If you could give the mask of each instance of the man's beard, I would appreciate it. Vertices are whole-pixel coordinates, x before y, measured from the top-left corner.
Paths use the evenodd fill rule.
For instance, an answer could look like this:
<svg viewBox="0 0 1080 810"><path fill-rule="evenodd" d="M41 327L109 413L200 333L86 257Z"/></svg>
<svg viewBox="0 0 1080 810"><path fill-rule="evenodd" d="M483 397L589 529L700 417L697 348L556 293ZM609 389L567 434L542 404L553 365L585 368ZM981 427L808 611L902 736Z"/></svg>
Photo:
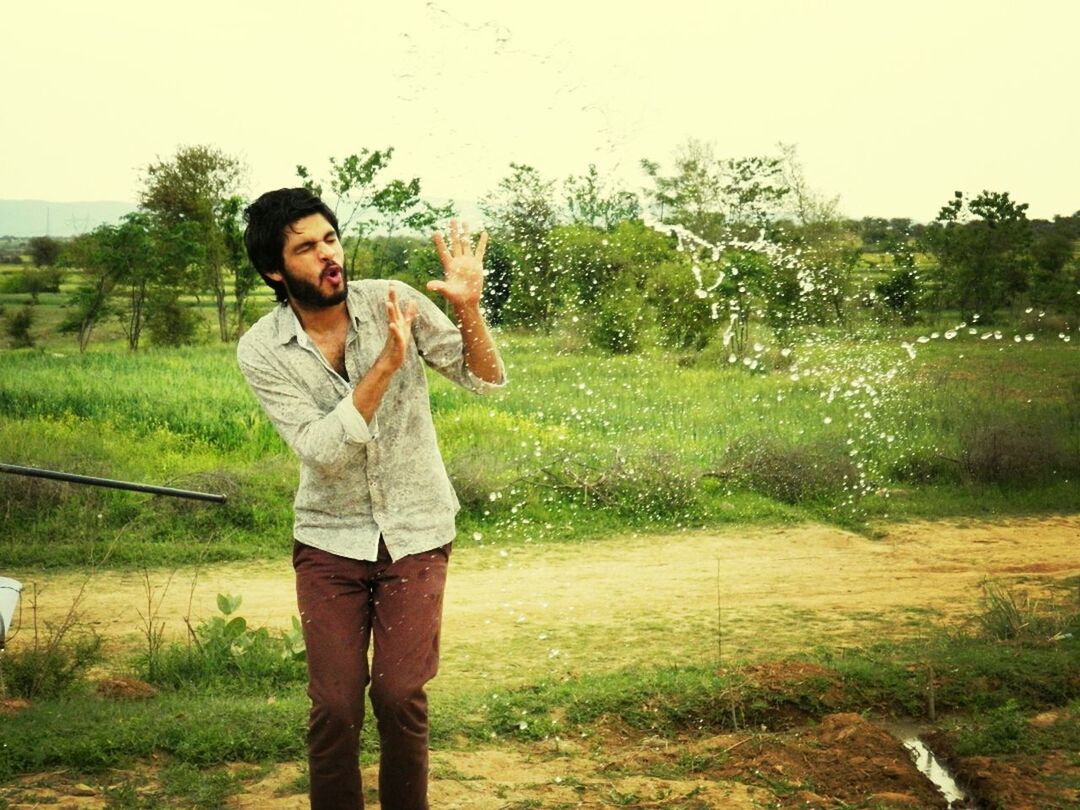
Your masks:
<svg viewBox="0 0 1080 810"><path fill-rule="evenodd" d="M321 275L319 283L313 284L303 279L293 278L286 272L282 272L282 279L290 298L302 306L311 309L325 308L337 305L346 299L348 294L348 281L345 269L342 265L341 270L342 281L341 289L328 295L322 292L320 286L322 278Z"/></svg>

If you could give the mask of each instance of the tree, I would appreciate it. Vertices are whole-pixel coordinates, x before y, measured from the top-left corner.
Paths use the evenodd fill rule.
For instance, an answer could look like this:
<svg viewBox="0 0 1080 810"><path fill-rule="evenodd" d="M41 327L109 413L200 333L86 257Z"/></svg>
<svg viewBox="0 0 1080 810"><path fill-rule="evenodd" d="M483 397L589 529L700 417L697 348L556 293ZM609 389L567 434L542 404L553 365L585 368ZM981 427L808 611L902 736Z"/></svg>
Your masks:
<svg viewBox="0 0 1080 810"><path fill-rule="evenodd" d="M1025 212L1028 206L1011 200L1008 193L984 191L972 198L967 198L962 191L956 191L952 200L944 205L926 233L927 246L938 260L937 280L951 303L959 308L961 317L967 322L978 316L985 322L992 320L995 311L1008 303L1027 287L1027 275L1032 263L1031 256L1032 231Z"/></svg>
<svg viewBox="0 0 1080 810"><path fill-rule="evenodd" d="M569 217L571 224L582 224L610 231L620 222L640 217L640 207L637 197L630 192L609 188L600 176L595 164L589 164L587 173L579 177L571 176L564 182L564 190Z"/></svg>
<svg viewBox="0 0 1080 810"><path fill-rule="evenodd" d="M548 237L557 220L552 181L544 180L536 169L526 164L510 163L511 172L500 181L496 190L480 203L480 207L489 220L496 238L511 243L513 255L509 295L503 310L505 320L547 329L553 324L561 299L558 267L552 262L551 247Z"/></svg>
<svg viewBox="0 0 1080 810"><path fill-rule="evenodd" d="M89 233L78 236L69 243L60 260L63 265L81 269L83 282L68 299L72 309L60 328L63 332L76 332L80 352L85 352L94 328L100 319L109 313L109 300L118 279L107 259L106 245L115 227L103 225Z"/></svg>
<svg viewBox="0 0 1080 810"><path fill-rule="evenodd" d="M183 241L192 240L201 247L195 255L186 250L181 252L194 259L201 270L201 284L212 292L216 307L220 340L230 340L225 273L229 257L224 222L244 171L239 160L209 146L180 147L172 159L151 164L144 172L140 206L159 221L160 233L176 236L184 231Z"/></svg>
<svg viewBox="0 0 1080 810"><path fill-rule="evenodd" d="M372 151L366 148L339 160L331 156L328 182L324 183L316 180L305 165L296 165L297 175L305 187L320 198L324 198L324 191L327 186L334 198L325 200L338 220L338 231L343 240L351 233L354 238L353 248L349 261L349 267L355 267L361 240L371 223L363 216L375 209L375 196L379 191L375 183L376 177L388 166L393 154L393 146L382 150Z"/></svg>
<svg viewBox="0 0 1080 810"><path fill-rule="evenodd" d="M58 240L48 236L30 238L29 245L32 261L37 268L54 265L59 257L63 244Z"/></svg>
<svg viewBox="0 0 1080 810"><path fill-rule="evenodd" d="M237 339L243 333L247 320L247 304L251 290L261 282L261 278L249 261L243 239L243 232L240 224L244 201L239 195L232 195L222 206L220 219L226 260L233 272L233 312L234 334Z"/></svg>
<svg viewBox="0 0 1080 810"><path fill-rule="evenodd" d="M674 160L674 174L666 176L660 174L659 163L642 159L642 168L653 182L653 189L646 191L661 221L682 225L704 239L716 242L720 236L718 227L723 225L722 204L724 180L722 162L716 158L712 144L690 139L677 149Z"/></svg>
<svg viewBox="0 0 1080 810"><path fill-rule="evenodd" d="M385 264L386 255L391 249L391 242L396 231L402 227L412 231L428 232L439 222L450 218L455 213L452 201L444 206L434 206L422 200L420 196L420 178L414 178L407 183L400 180L393 180L374 194L372 204L378 214L377 222L385 232L384 252L382 258Z"/></svg>

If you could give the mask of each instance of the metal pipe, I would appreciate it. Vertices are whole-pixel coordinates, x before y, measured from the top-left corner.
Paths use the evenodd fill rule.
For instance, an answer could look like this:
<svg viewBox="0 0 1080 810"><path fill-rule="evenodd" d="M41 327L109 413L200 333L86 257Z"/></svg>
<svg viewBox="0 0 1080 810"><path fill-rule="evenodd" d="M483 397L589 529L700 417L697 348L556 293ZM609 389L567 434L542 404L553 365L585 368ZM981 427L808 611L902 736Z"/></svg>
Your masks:
<svg viewBox="0 0 1080 810"><path fill-rule="evenodd" d="M0 463L0 472L26 476L44 478L74 483L155 494L160 495L221 503L227 500L225 495L200 492L116 480Z"/></svg>

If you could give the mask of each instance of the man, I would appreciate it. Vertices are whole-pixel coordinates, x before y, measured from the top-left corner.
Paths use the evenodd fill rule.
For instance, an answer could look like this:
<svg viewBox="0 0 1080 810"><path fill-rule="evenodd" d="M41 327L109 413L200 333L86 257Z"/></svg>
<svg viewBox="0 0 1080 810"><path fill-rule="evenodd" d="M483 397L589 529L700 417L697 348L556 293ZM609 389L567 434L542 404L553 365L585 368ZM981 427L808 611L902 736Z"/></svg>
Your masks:
<svg viewBox="0 0 1080 810"><path fill-rule="evenodd" d="M245 245L252 263L281 303L240 338L237 363L278 432L300 459L300 481L295 500L293 564L307 653L311 707L308 738L312 810L364 807L358 759L367 682L380 736L379 796L383 810L427 809L428 724L424 686L437 670L443 589L458 503L437 449L423 363L478 394L505 385L504 367L480 312L486 232L473 252L468 232L451 220L449 249L440 233L433 236L446 279L427 284L454 306L457 326L418 290L380 280L348 282L335 215L324 203L305 189L283 189L262 194L246 211ZM367 652L374 635L374 650L370 668Z"/></svg>

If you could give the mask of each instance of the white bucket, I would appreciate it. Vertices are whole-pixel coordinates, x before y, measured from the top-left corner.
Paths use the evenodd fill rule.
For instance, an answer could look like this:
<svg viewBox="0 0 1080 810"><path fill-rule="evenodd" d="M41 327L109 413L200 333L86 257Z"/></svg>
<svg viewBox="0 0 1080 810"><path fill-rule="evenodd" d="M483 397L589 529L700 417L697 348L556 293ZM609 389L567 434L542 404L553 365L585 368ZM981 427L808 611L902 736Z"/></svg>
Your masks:
<svg viewBox="0 0 1080 810"><path fill-rule="evenodd" d="M21 583L13 579L0 576L0 648L4 646L4 641L13 622L16 608L22 587Z"/></svg>

